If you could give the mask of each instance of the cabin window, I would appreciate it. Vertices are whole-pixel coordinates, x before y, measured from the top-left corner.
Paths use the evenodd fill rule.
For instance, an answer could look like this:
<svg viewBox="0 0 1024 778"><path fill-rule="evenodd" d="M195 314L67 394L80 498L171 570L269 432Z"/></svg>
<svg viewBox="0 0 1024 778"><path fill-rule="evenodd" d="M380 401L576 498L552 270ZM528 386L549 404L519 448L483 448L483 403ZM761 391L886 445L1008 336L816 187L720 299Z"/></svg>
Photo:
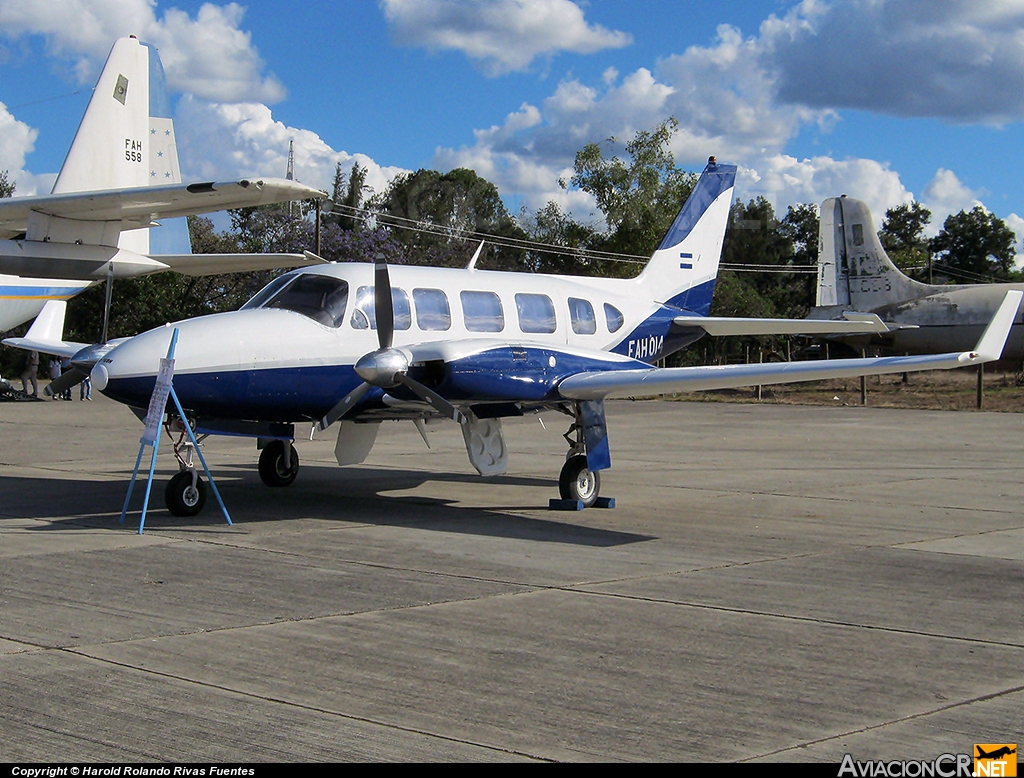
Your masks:
<svg viewBox="0 0 1024 778"><path fill-rule="evenodd" d="M351 326L355 329L376 329L374 286L362 286L357 289L354 308L351 320ZM408 294L400 288L392 287L392 302L394 317L394 330L409 330L411 326L411 309Z"/></svg>
<svg viewBox="0 0 1024 778"><path fill-rule="evenodd" d="M852 227L853 241L854 245L859 246L864 245L864 230L862 224L853 224Z"/></svg>
<svg viewBox="0 0 1024 778"><path fill-rule="evenodd" d="M447 297L443 291L438 289L418 289L413 289L413 298L415 305L417 326L423 331L445 331L451 328L451 317L449 303Z"/></svg>
<svg viewBox="0 0 1024 778"><path fill-rule="evenodd" d="M504 319L502 306L499 296L493 292L471 291L462 291L460 295L466 329L473 332L501 332L504 328Z"/></svg>
<svg viewBox="0 0 1024 778"><path fill-rule="evenodd" d="M595 312L591 303L585 299L573 298L569 297L568 302L572 329L575 334L586 335L595 334L597 329Z"/></svg>
<svg viewBox="0 0 1024 778"><path fill-rule="evenodd" d="M556 322L554 305L548 295L519 293L515 297L520 328L523 333L553 333L556 328Z"/></svg>
<svg viewBox="0 0 1024 778"><path fill-rule="evenodd" d="M624 322L624 316L617 308L605 302L604 307L608 331L613 333L620 329Z"/></svg>
<svg viewBox="0 0 1024 778"><path fill-rule="evenodd" d="M346 281L325 275L306 273L292 276L283 276L273 281L241 308L252 309L257 308L290 310L304 315L324 325L336 328L340 326L344 318L348 295L348 285Z"/></svg>

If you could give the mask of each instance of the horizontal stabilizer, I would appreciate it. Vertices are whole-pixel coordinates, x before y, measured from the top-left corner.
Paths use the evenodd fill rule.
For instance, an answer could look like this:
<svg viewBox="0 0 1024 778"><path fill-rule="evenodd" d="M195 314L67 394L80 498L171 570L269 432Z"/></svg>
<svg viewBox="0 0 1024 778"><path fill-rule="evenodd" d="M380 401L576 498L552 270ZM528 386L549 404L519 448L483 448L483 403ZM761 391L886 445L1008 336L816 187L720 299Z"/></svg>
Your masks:
<svg viewBox="0 0 1024 778"><path fill-rule="evenodd" d="M78 221L121 222L123 229L150 227L155 220L299 200L323 198L323 192L291 180L267 178L260 180L244 180L229 182L211 182L21 197L3 198L0 202L0 238L17 236L27 230L31 213Z"/></svg>
<svg viewBox="0 0 1024 778"><path fill-rule="evenodd" d="M767 318L712 317L692 316L676 316L673 323L681 327L693 327L702 329L711 336L801 335L858 334L886 333L889 329L876 314L863 314L852 320L773 319Z"/></svg>
<svg viewBox="0 0 1024 778"><path fill-rule="evenodd" d="M1023 293L1019 291L1009 291L981 338L975 351L933 355L710 366L616 370L579 373L563 379L558 388L559 394L567 400L588 400L636 396L651 396L678 392L699 391L839 378L945 369L974 365L996 360L1000 357Z"/></svg>
<svg viewBox="0 0 1024 778"><path fill-rule="evenodd" d="M981 337L975 349L978 356L982 361L993 361L1000 358L1022 298L1024 292L1017 290L1009 290L1006 294L1002 303Z"/></svg>
<svg viewBox="0 0 1024 778"><path fill-rule="evenodd" d="M173 255L152 255L152 258L168 266L171 270L190 276L202 276L283 268L310 267L328 262L310 252L303 254L279 253L255 254L195 254Z"/></svg>
<svg viewBox="0 0 1024 778"><path fill-rule="evenodd" d="M30 351L37 351L54 355L71 357L88 344L63 341L63 330L67 304L65 300L48 300L33 323L25 337L19 338L9 338L2 341L4 345Z"/></svg>

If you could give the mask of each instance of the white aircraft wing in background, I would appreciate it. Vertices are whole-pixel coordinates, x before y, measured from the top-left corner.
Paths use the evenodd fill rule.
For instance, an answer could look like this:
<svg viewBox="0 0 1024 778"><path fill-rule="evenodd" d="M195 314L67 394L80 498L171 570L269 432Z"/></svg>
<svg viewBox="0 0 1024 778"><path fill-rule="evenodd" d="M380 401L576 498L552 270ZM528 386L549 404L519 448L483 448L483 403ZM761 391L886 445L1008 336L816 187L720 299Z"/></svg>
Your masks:
<svg viewBox="0 0 1024 778"><path fill-rule="evenodd" d="M885 333L890 329L876 314L852 316L849 320L797 320L787 319L697 316L677 316L672 320L677 326L698 328L713 336L811 335Z"/></svg>
<svg viewBox="0 0 1024 778"><path fill-rule="evenodd" d="M324 192L287 179L265 179L166 185L126 189L79 192L0 199L0 238L11 238L26 232L29 240L40 239L32 235L32 228L52 218L99 222L120 222L121 230L149 227L157 220L295 200L323 198Z"/></svg>

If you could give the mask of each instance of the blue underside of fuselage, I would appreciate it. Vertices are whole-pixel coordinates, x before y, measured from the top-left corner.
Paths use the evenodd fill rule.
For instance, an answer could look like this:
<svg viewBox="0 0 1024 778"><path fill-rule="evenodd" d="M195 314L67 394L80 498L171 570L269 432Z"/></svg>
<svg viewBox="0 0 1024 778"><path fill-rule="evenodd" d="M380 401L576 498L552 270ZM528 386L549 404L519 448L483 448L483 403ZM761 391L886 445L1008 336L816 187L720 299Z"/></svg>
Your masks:
<svg viewBox="0 0 1024 778"><path fill-rule="evenodd" d="M277 368L175 374L173 381L175 392L184 408L200 417L289 422L322 418L339 400L362 383L350 364L329 366ZM431 380L429 367L414 366L408 374L452 401L474 403L551 402L560 400L556 386L563 377L583 372L644 367L642 362L625 362L578 356L547 348L507 346L490 350L447 363L441 381ZM103 393L118 401L139 408L147 408L156 378L148 377L111 378ZM347 416L358 416L361 412L385 407L383 401L384 391L376 388L369 392ZM391 396L406 400L419 399L401 387L387 391Z"/></svg>

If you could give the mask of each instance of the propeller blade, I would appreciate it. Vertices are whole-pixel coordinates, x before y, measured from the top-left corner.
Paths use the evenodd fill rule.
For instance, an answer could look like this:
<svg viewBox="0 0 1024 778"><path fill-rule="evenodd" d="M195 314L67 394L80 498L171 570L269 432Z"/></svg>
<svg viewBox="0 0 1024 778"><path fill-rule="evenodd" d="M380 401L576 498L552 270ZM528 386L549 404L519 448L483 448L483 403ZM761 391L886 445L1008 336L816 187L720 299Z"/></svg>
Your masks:
<svg viewBox="0 0 1024 778"><path fill-rule="evenodd" d="M375 312L379 343L380 349L389 349L392 345L394 329L394 321L393 304L388 267L383 255L378 254L375 266Z"/></svg>
<svg viewBox="0 0 1024 778"><path fill-rule="evenodd" d="M88 377L89 373L82 371L75 367L72 367L44 388L44 393L48 396L56 395L76 386Z"/></svg>
<svg viewBox="0 0 1024 778"><path fill-rule="evenodd" d="M432 390L403 373L395 374L395 380L409 389L423 400L427 402L444 415L461 424L466 421L466 416L447 400Z"/></svg>
<svg viewBox="0 0 1024 778"><path fill-rule="evenodd" d="M348 411L371 388L370 384L364 382L349 393L337 403L332 408L320 421L318 426L321 431L326 429Z"/></svg>

